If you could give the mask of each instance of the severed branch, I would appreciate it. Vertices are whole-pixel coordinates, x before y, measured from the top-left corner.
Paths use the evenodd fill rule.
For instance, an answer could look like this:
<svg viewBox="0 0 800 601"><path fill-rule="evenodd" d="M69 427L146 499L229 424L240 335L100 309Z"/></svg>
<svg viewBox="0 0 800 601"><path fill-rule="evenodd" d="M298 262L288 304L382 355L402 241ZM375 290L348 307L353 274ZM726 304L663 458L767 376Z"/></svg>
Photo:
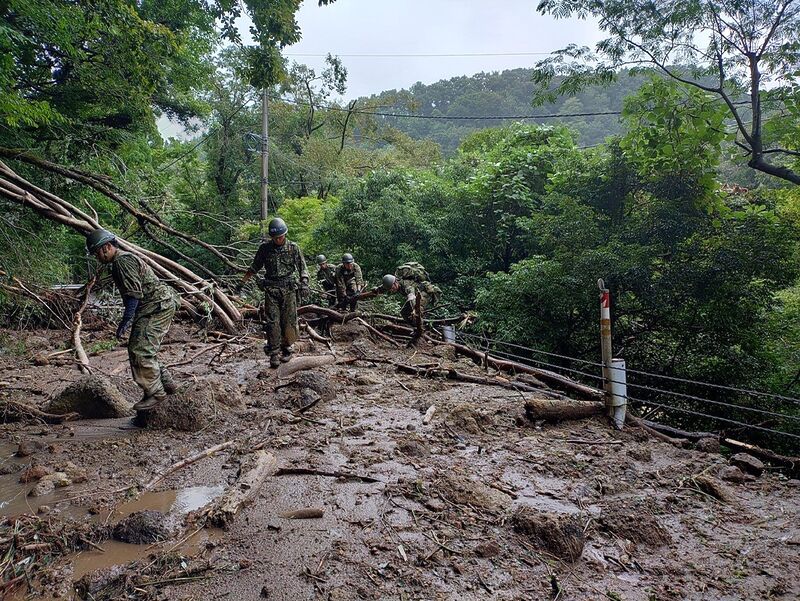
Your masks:
<svg viewBox="0 0 800 601"><path fill-rule="evenodd" d="M89 364L89 360L82 344L80 336L82 325L82 314L88 302L89 295L92 288L96 281L96 275L84 287L83 298L81 304L75 314L73 320L73 325L72 340L78 366L82 373L91 373L91 369Z"/></svg>
<svg viewBox="0 0 800 601"><path fill-rule="evenodd" d="M29 418L35 418L50 424L60 424L64 422L76 420L80 418L80 414L75 412L59 415L44 412L34 406L11 400L5 400L0 403L0 421L6 422ZM8 419L10 417L16 419Z"/></svg>
<svg viewBox="0 0 800 601"><path fill-rule="evenodd" d="M229 440L206 449L192 456L175 463L166 470L156 475L142 487L141 491L144 492L150 490L160 481L167 476L178 470L202 459L210 456L217 452L233 445L235 441Z"/></svg>
<svg viewBox="0 0 800 601"><path fill-rule="evenodd" d="M241 466L241 476L237 481L236 486L231 487L224 493L222 497L209 512L207 524L227 529L230 525L239 511L254 500L258 496L260 489L268 476L275 475L277 468L277 461L274 455L264 450L258 450L247 458Z"/></svg>

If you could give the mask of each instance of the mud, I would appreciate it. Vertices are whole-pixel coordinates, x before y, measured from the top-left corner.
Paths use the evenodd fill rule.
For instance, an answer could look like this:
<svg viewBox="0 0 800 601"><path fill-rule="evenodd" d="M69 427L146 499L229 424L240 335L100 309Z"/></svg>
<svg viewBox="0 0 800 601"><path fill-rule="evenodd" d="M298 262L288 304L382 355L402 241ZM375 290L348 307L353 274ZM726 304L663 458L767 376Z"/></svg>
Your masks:
<svg viewBox="0 0 800 601"><path fill-rule="evenodd" d="M151 547L104 540L102 548L49 553L46 567L31 573L30 589L15 591L36 598L85 598L74 589L77 580L98 599L126 598L176 600L257 599L623 599L627 601L661 599L797 599L800 593L796 572L800 517L800 490L774 469L723 484L733 500L725 503L702 489L703 477L719 478L729 463L718 453L676 448L633 428L616 433L601 418L537 427L514 419L523 412L524 394L495 387L427 379L399 373L385 359L420 365L433 363L478 375L482 369L442 348L399 349L372 342L359 324L332 325L336 363L309 371L332 389L307 384L282 388L257 343L230 357L211 352L172 371L183 391L222 378L231 397L237 388L246 408L233 409L215 400L200 404L198 421L186 407L174 406L178 418L192 428L134 428L129 418L80 421L57 426L31 422L0 425L0 512L11 517L49 507L35 522L42 528L111 528L137 510L161 511L175 521L167 539ZM255 446L275 454L279 467L315 469L321 474L271 476L224 533L201 528L202 511L222 490L235 485L241 459ZM68 357L35 367L32 352L25 356L0 355L1 394L45 406L48 398L79 376ZM138 388L130 382L124 350L110 350L91 357L93 368L114 383L129 404L139 399ZM36 481L20 483L20 474L34 466L67 473L72 483L43 498L26 496ZM229 439L238 444L165 476L153 491L130 498L132 485L145 483L180 460ZM165 362L178 362L213 343L172 344L194 335L174 326L164 348ZM322 399L299 417L287 409L280 395L311 390ZM324 509L321 519L288 520L280 516L309 506ZM112 337L111 330L90 332L87 344ZM16 517L0 525L0 540L6 539ZM36 441L24 458L15 453L24 441ZM81 483L69 475L68 461L87 478ZM575 438L622 444L575 445ZM434 420L423 425L424 412L435 404ZM116 579L97 572L117 565ZM322 474L368 476L378 482ZM57 334L44 334L57 346Z"/></svg>
<svg viewBox="0 0 800 601"><path fill-rule="evenodd" d="M48 412L61 415L73 412L79 413L83 418L111 418L128 416L133 413L130 405L122 394L108 378L96 375L89 375L81 378L70 384L55 396L46 408Z"/></svg>

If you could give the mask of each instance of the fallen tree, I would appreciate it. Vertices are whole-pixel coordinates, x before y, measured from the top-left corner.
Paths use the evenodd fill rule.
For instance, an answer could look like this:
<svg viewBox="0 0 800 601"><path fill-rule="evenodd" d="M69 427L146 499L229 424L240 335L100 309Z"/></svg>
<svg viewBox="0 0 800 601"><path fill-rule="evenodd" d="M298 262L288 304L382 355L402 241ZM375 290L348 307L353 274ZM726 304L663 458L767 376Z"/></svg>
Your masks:
<svg viewBox="0 0 800 601"><path fill-rule="evenodd" d="M188 268L170 259L119 237L119 247L138 256L148 264L161 279L179 291L182 296L182 305L196 313L204 314L203 303L207 304L211 309L212 314L219 320L225 330L232 333L237 333L236 321L241 320L241 314L230 298L217 286L212 286L209 293L204 292L204 280ZM46 219L68 227L81 234L86 235L101 226L96 217L92 216L58 196L36 186L19 175L4 163L0 161L0 197L30 209Z"/></svg>

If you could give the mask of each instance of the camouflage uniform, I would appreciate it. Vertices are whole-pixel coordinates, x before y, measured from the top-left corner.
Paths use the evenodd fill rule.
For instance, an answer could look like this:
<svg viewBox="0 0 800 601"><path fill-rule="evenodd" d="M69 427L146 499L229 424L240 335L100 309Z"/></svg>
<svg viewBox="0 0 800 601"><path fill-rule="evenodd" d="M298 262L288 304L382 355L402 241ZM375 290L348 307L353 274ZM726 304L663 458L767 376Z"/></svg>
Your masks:
<svg viewBox="0 0 800 601"><path fill-rule="evenodd" d="M265 330L267 339L266 352L270 355L277 355L281 349L288 349L299 336L297 312L297 292L299 280L305 278L307 283L309 277L305 261L300 248L297 244L288 240L280 247L270 240L260 245L249 271L255 274L263 267L265 271L265 277L263 281L265 294L265 311L266 317Z"/></svg>
<svg viewBox="0 0 800 601"><path fill-rule="evenodd" d="M358 293L364 288L364 283L361 268L357 263L353 263L353 268L350 270L345 269L344 264L337 266L335 276L337 299L339 303L343 308L349 305L350 312L356 310L357 299L346 300L346 298Z"/></svg>
<svg viewBox="0 0 800 601"><path fill-rule="evenodd" d="M317 274L317 280L326 294L324 296L329 306L333 306L337 302L336 285L336 276L334 268L330 265L326 267L319 267Z"/></svg>
<svg viewBox="0 0 800 601"><path fill-rule="evenodd" d="M168 331L176 309L181 305L177 295L166 285L159 281L149 266L139 257L124 251L117 251L111 266L112 277L124 300L127 297L138 299L139 303L134 317L128 342L128 355L134 380L143 389L145 397L160 396L165 395L164 384L172 382L170 374L158 362L157 355L164 337Z"/></svg>
<svg viewBox="0 0 800 601"><path fill-rule="evenodd" d="M399 266L395 273L399 287L397 292L405 297L406 301L401 309L401 316L409 323L414 325L414 312L416 301L416 292L420 293L420 312L423 317L426 309L431 308L438 300L441 290L429 281L427 271L419 263L411 262Z"/></svg>

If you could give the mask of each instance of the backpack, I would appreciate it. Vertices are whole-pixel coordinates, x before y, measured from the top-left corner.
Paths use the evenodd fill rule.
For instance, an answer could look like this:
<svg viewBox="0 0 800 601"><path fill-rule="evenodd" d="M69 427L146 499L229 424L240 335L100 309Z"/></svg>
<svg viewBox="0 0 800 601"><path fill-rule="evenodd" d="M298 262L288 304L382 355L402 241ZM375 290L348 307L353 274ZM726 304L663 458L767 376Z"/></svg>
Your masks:
<svg viewBox="0 0 800 601"><path fill-rule="evenodd" d="M401 279L410 280L419 283L430 281L430 276L426 270L420 263L413 261L402 264L398 267L395 274L397 278Z"/></svg>

